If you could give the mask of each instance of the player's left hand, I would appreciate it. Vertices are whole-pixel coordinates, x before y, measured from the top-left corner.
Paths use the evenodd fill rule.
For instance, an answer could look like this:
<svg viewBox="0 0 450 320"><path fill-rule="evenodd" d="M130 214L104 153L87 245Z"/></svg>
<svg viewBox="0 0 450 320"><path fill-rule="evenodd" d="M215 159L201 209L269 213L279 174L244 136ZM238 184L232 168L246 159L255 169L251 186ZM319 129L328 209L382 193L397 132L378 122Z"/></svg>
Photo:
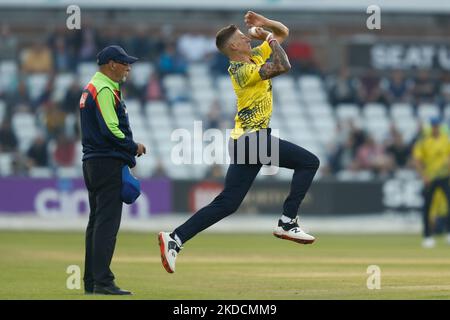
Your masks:
<svg viewBox="0 0 450 320"><path fill-rule="evenodd" d="M137 149L137 154L136 152L137 157L139 157L143 155L144 154L146 154L146 149L145 145L141 144L142 143L137 143L138 148Z"/></svg>
<svg viewBox="0 0 450 320"><path fill-rule="evenodd" d="M252 11L248 11L245 15L244 18L245 24L246 22L247 27L262 27L266 24L267 18L266 18L263 16Z"/></svg>

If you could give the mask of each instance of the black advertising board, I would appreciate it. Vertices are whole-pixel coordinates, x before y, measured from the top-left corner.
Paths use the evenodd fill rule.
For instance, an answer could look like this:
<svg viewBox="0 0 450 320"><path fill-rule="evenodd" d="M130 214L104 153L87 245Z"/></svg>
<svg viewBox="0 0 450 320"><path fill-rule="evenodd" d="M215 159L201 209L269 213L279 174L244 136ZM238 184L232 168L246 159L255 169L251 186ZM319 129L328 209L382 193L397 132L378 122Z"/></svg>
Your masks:
<svg viewBox="0 0 450 320"><path fill-rule="evenodd" d="M357 68L373 68L379 70L387 70L400 69L405 71L418 69L441 70L450 70L450 43L424 42L418 42L391 41L387 42L365 43L350 43L347 48L347 63L350 67Z"/></svg>

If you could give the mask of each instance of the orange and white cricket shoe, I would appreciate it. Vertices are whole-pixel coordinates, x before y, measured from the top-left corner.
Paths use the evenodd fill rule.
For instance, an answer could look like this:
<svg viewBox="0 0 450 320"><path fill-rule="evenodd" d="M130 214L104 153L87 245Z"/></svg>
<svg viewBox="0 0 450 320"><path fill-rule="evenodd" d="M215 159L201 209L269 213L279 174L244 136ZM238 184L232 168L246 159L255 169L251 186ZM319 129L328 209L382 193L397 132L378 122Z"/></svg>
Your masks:
<svg viewBox="0 0 450 320"><path fill-rule="evenodd" d="M175 239L172 238L168 232L160 232L158 236L161 258L162 263L165 269L169 273L175 273L175 262L178 254L182 247L178 245Z"/></svg>

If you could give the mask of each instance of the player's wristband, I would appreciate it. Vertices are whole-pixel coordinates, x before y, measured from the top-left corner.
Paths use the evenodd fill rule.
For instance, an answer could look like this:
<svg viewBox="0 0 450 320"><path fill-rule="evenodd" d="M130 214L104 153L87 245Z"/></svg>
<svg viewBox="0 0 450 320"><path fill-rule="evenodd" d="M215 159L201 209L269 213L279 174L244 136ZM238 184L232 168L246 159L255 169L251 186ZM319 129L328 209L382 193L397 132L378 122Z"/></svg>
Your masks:
<svg viewBox="0 0 450 320"><path fill-rule="evenodd" d="M267 41L270 46L271 44L271 42L276 41L277 41L273 36L272 32L271 34L270 32L266 38L266 42Z"/></svg>

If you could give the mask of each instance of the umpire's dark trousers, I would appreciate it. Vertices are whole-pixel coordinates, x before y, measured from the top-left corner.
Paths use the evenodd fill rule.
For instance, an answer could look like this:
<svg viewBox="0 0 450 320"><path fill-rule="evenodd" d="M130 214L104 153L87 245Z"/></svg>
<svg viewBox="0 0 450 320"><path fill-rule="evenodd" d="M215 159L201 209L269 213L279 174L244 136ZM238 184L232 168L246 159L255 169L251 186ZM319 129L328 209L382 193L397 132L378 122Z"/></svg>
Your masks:
<svg viewBox="0 0 450 320"><path fill-rule="evenodd" d="M442 189L446 198L448 207L450 210L450 195L449 176L441 178L437 178L431 181L429 185L424 187L424 195L423 218L423 236L427 237L431 236L432 232L431 231L429 218L430 212L433 196L438 187ZM450 232L450 211L447 214L447 232Z"/></svg>
<svg viewBox="0 0 450 320"><path fill-rule="evenodd" d="M231 162L226 175L224 189L211 203L197 212L174 231L183 243L189 240L198 233L236 211L247 193L263 164L276 164L272 161L266 162L266 156L263 160L260 156L265 154L260 152L260 139L264 136L267 143L268 156L273 157L278 145L278 166L295 170L294 171L289 194L284 203L283 214L291 218L296 218L299 207L306 193L310 186L314 176L319 167L319 159L312 153L290 142L272 136L269 128L242 136L237 140L230 139L229 150ZM251 141L256 141L250 135L256 135L257 145L257 160L253 162L255 150L249 147ZM245 159L242 164L238 144L245 141Z"/></svg>
<svg viewBox="0 0 450 320"><path fill-rule="evenodd" d="M90 212L88 225L86 231L86 248L84 281L86 290L92 290L94 285L98 285L107 286L113 284L114 276L110 269L110 266L116 243L116 237L120 226L122 209L121 191L122 177L121 173L124 162L118 159L110 158L96 158L83 161L83 173L86 186L88 190L89 198Z"/></svg>

